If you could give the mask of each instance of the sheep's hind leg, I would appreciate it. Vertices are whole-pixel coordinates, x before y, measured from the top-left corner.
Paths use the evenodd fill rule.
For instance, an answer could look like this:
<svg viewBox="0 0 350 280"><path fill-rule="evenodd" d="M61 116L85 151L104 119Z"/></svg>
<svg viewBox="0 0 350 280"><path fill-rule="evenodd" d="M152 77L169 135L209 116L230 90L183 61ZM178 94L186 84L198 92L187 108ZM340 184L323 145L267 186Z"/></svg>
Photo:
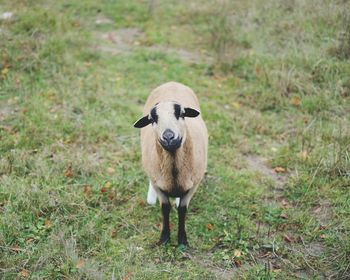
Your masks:
<svg viewBox="0 0 350 280"><path fill-rule="evenodd" d="M165 200L162 199L161 204L161 209L163 217L163 222L162 229L159 241L158 241L157 245L167 244L170 240L170 231L169 216L171 208L171 206L168 198Z"/></svg>
<svg viewBox="0 0 350 280"><path fill-rule="evenodd" d="M180 203L180 198L178 197L176 197L176 207L179 207Z"/></svg>
<svg viewBox="0 0 350 280"><path fill-rule="evenodd" d="M152 185L151 181L150 183L149 181L149 186L147 196L147 203L151 205L152 205L156 204L157 198L157 193Z"/></svg>

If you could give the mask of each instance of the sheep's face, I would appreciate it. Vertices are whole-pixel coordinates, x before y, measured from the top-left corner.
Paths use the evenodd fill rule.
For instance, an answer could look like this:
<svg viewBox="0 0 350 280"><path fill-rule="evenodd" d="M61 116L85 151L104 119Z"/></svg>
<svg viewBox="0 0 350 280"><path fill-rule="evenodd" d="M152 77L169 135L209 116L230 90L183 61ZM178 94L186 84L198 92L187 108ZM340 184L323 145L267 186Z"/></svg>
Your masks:
<svg viewBox="0 0 350 280"><path fill-rule="evenodd" d="M159 143L166 151L173 152L180 147L186 138L186 128L185 117L195 117L199 115L198 111L194 109L186 107L186 108L175 102L161 102L151 109L150 114L138 120L133 126L137 128L141 128L151 124L154 130Z"/></svg>

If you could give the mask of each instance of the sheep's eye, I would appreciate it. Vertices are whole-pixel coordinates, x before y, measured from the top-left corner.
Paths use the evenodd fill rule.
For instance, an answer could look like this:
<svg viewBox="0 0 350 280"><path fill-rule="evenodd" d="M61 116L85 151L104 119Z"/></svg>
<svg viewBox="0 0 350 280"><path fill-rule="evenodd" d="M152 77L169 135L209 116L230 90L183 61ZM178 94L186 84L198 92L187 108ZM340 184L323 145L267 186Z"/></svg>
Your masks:
<svg viewBox="0 0 350 280"><path fill-rule="evenodd" d="M156 111L156 107L154 107L151 111L150 115L150 119L152 123L153 125L153 123L157 123L158 120L158 116Z"/></svg>
<svg viewBox="0 0 350 280"><path fill-rule="evenodd" d="M176 119L179 119L180 117L182 118L184 117L182 112L181 111L181 106L178 104L174 104L174 114Z"/></svg>
<svg viewBox="0 0 350 280"><path fill-rule="evenodd" d="M184 119L185 118L185 114L183 112L180 114L180 118Z"/></svg>

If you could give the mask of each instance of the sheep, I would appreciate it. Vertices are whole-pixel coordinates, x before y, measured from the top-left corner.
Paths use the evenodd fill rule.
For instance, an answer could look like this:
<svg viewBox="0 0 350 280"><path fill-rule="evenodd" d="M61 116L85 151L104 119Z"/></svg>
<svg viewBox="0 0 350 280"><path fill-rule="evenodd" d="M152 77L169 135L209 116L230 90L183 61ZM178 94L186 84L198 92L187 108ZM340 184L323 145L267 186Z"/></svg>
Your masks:
<svg viewBox="0 0 350 280"><path fill-rule="evenodd" d="M193 91L185 85L175 82L168 82L154 89L149 96L143 110L144 116L134 123L134 127L141 128L141 139L142 161L143 167L149 178L149 186L147 202L154 205L158 196L160 202L163 219L161 234L157 245L169 243L170 239L169 215L171 208L169 197L176 197L178 217L178 246L187 248L188 243L185 228L185 218L189 203L205 173L207 164L208 131L200 113L199 101Z"/></svg>

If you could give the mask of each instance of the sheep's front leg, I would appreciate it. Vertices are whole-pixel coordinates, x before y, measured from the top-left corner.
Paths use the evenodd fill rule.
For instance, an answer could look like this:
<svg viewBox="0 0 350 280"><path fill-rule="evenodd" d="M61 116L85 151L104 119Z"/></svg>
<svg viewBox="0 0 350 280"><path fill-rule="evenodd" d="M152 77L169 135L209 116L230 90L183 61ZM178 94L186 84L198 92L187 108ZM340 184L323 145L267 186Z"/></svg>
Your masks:
<svg viewBox="0 0 350 280"><path fill-rule="evenodd" d="M185 228L185 221L187 209L187 206L181 206L181 203L178 208L178 244L179 246L183 245L187 246L188 245L186 233Z"/></svg>
<svg viewBox="0 0 350 280"><path fill-rule="evenodd" d="M186 232L185 227L185 222L187 210L190 201L196 189L197 188L192 188L182 197L181 197L179 202L178 205L178 243L179 247L184 246L186 247L188 244Z"/></svg>
<svg viewBox="0 0 350 280"><path fill-rule="evenodd" d="M171 206L168 199L166 200L168 201L162 201L161 204L161 209L163 217L163 222L162 229L161 233L160 238L157 244L160 245L168 243L170 240L170 231L169 216L171 208Z"/></svg>

